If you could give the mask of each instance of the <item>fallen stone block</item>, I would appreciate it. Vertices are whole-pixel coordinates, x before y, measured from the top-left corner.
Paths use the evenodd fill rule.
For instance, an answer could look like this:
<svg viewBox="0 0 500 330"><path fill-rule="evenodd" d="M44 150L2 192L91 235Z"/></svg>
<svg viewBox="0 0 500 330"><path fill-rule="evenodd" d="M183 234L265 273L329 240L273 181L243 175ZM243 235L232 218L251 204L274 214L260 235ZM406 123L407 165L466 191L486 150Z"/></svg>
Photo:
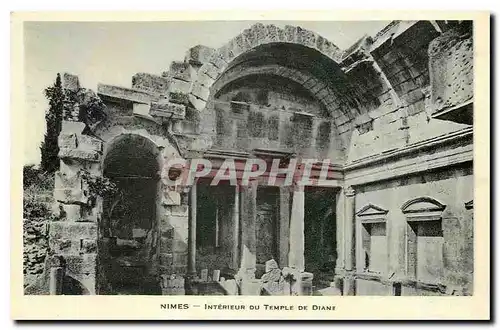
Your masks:
<svg viewBox="0 0 500 330"><path fill-rule="evenodd" d="M271 260L266 261L265 266L265 272L267 273L274 269L276 269L278 268L278 264L277 263L274 259L269 259Z"/></svg>
<svg viewBox="0 0 500 330"><path fill-rule="evenodd" d="M279 269L272 269L272 270L262 276L261 279L264 282L277 282L280 280L281 274L281 270Z"/></svg>

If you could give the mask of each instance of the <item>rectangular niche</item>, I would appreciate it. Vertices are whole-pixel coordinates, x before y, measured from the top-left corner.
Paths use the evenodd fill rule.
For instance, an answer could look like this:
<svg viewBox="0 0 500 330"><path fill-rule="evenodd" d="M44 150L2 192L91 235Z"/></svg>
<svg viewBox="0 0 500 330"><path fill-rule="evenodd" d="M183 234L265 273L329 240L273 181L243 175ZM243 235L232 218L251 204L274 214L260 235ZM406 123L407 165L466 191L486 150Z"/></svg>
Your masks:
<svg viewBox="0 0 500 330"><path fill-rule="evenodd" d="M389 211L375 205L369 204L356 213L357 223L357 238L360 248L357 254L357 269L362 272L380 275L387 274L389 255L387 232L387 223L386 216Z"/></svg>

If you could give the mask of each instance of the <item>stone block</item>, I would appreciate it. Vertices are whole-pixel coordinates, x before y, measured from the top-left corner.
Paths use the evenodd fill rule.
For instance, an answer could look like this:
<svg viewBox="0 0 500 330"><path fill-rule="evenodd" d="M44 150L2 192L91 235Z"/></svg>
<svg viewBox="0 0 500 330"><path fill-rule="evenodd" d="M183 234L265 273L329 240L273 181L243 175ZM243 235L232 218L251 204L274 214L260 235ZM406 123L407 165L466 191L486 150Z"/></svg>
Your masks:
<svg viewBox="0 0 500 330"><path fill-rule="evenodd" d="M102 152L103 150L103 142L100 140L91 136L85 135L78 135L77 138L78 145L78 149L83 151L90 152Z"/></svg>
<svg viewBox="0 0 500 330"><path fill-rule="evenodd" d="M97 253L97 239L82 239L81 241L80 248L80 252L85 253Z"/></svg>
<svg viewBox="0 0 500 330"><path fill-rule="evenodd" d="M215 50L209 47L201 45L197 45L197 46L190 48L187 52L185 57L185 61L195 65L201 66L204 63L208 61L215 51Z"/></svg>
<svg viewBox="0 0 500 330"><path fill-rule="evenodd" d="M192 94L189 94L188 97L189 101L194 108L200 111L203 110L206 106L206 101L201 99L197 97Z"/></svg>
<svg viewBox="0 0 500 330"><path fill-rule="evenodd" d="M278 268L278 264L277 263L274 259L269 259L271 260L266 261L265 266L265 272L267 273L273 270Z"/></svg>
<svg viewBox="0 0 500 330"><path fill-rule="evenodd" d="M171 238L161 237L160 240L160 253L166 253L171 254L173 251L173 239Z"/></svg>
<svg viewBox="0 0 500 330"><path fill-rule="evenodd" d="M78 222L59 221L55 222L50 223L49 237L56 239L95 239L97 238L97 224L92 222Z"/></svg>
<svg viewBox="0 0 500 330"><path fill-rule="evenodd" d="M213 269L213 273L212 280L215 281L219 281L220 279L220 270L218 269L214 270Z"/></svg>
<svg viewBox="0 0 500 330"><path fill-rule="evenodd" d="M169 102L174 103L186 105L189 103L189 96L187 93L173 92L169 92L168 97Z"/></svg>
<svg viewBox="0 0 500 330"><path fill-rule="evenodd" d="M82 181L80 177L76 171L74 175L62 173L61 171L57 171L55 174L55 182L54 186L56 189L69 188L81 188L82 186Z"/></svg>
<svg viewBox="0 0 500 330"><path fill-rule="evenodd" d="M72 133L68 134L64 133L61 133L58 137L58 144L59 148L63 148L76 149L77 147L77 138L76 133Z"/></svg>
<svg viewBox="0 0 500 330"><path fill-rule="evenodd" d="M63 120L62 122L61 131L60 135L61 134L69 135L74 134L81 134L85 128L85 123L81 122L73 121L69 121Z"/></svg>
<svg viewBox="0 0 500 330"><path fill-rule="evenodd" d="M168 91L170 93L177 93L188 94L190 90L191 86L191 84L192 83L181 80L173 78L171 81Z"/></svg>
<svg viewBox="0 0 500 330"><path fill-rule="evenodd" d="M82 188L77 186L73 188L54 188L54 199L58 202L69 204L87 204L88 199L84 192Z"/></svg>
<svg viewBox="0 0 500 330"><path fill-rule="evenodd" d="M148 103L159 98L151 92L147 91L121 87L112 85L98 84L98 95L101 96L106 96L104 97L120 100L125 100L130 102L143 103Z"/></svg>
<svg viewBox="0 0 500 330"><path fill-rule="evenodd" d="M243 279L241 283L241 295L253 295L255 296L260 295L262 286L262 284L260 280L253 279Z"/></svg>
<svg viewBox="0 0 500 330"><path fill-rule="evenodd" d="M166 191L163 193L162 204L166 206L176 205L180 205L181 203L181 197L179 193L175 191Z"/></svg>
<svg viewBox="0 0 500 330"><path fill-rule="evenodd" d="M68 73L63 73L62 78L62 87L63 89L67 89L75 92L79 90L80 88L79 79L77 75L73 75Z"/></svg>
<svg viewBox="0 0 500 330"><path fill-rule="evenodd" d="M64 256L66 263L66 267L67 271L73 274L95 274L97 266L97 254L93 253L94 254L90 254L74 255Z"/></svg>
<svg viewBox="0 0 500 330"><path fill-rule="evenodd" d="M161 253L159 259L160 257L160 265L164 267L170 268L172 267L174 262L173 255L174 254L168 253Z"/></svg>
<svg viewBox="0 0 500 330"><path fill-rule="evenodd" d="M169 86L169 82L166 78L159 76L151 74L145 73L136 73L132 78L132 88L136 89L143 90L157 94L161 94L165 95L167 91Z"/></svg>
<svg viewBox="0 0 500 330"><path fill-rule="evenodd" d="M133 113L134 115L148 118L149 117L150 119L150 104L138 103L134 103L133 106Z"/></svg>
<svg viewBox="0 0 500 330"><path fill-rule="evenodd" d="M213 64L211 63L207 63L200 69L199 73L199 77L203 76L201 75L206 75L215 81L219 76L221 71L221 69L220 69Z"/></svg>
<svg viewBox="0 0 500 330"><path fill-rule="evenodd" d="M49 242L50 249L55 253L58 254L69 254L71 251L72 246L72 242L71 239L50 239Z"/></svg>
<svg viewBox="0 0 500 330"><path fill-rule="evenodd" d="M208 269L202 269L200 273L200 277L201 281L202 281L206 282L208 279Z"/></svg>
<svg viewBox="0 0 500 330"><path fill-rule="evenodd" d="M279 282L270 282L264 283L262 287L266 294L271 295L279 295L277 296L285 295L285 283L286 282L283 281Z"/></svg>
<svg viewBox="0 0 500 330"><path fill-rule="evenodd" d="M170 209L170 214L175 217L171 217L170 222L171 224L176 223L182 223L186 221L187 221L188 211L188 206L186 205L180 205L178 206L172 206Z"/></svg>
<svg viewBox="0 0 500 330"><path fill-rule="evenodd" d="M187 264L187 253L175 253L173 256L173 265L176 267L185 267Z"/></svg>
<svg viewBox="0 0 500 330"><path fill-rule="evenodd" d="M192 94L201 99L206 101L209 98L210 92L209 88L208 88L204 86L199 83L197 83L193 85L191 92Z"/></svg>
<svg viewBox="0 0 500 330"><path fill-rule="evenodd" d="M276 268L277 269L273 269L270 271L265 273L261 278L262 282L275 282L279 281L281 276L281 272L280 270Z"/></svg>
<svg viewBox="0 0 500 330"><path fill-rule="evenodd" d="M188 82L192 81L191 80L191 73L189 69L190 65L188 62L185 62L173 61L170 66L168 74L168 76L174 78Z"/></svg>
<svg viewBox="0 0 500 330"><path fill-rule="evenodd" d="M54 203L53 208L53 214L61 220L72 222L73 222L77 221L81 219L81 207L80 205L72 204L66 204L58 202L59 203Z"/></svg>
<svg viewBox="0 0 500 330"><path fill-rule="evenodd" d="M100 159L100 155L98 152L94 151L88 151L76 149L72 149L64 148L59 151L58 157L62 159L79 160L91 162L98 162Z"/></svg>
<svg viewBox="0 0 500 330"><path fill-rule="evenodd" d="M150 115L155 116L167 118L172 119L184 119L185 115L185 106L179 104L167 102L168 103L163 103L151 102Z"/></svg>

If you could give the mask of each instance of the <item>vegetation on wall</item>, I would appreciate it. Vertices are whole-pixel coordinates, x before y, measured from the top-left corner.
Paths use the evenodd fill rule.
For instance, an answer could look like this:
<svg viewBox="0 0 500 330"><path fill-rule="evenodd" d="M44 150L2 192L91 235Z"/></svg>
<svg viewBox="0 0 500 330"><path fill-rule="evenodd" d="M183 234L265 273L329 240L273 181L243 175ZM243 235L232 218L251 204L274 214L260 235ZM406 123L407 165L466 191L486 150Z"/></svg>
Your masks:
<svg viewBox="0 0 500 330"><path fill-rule="evenodd" d="M28 165L23 167L23 186L24 190L23 199L23 240L24 244L23 259L24 287L28 286L36 280L44 271L44 264L48 248L47 226L52 217L51 206L53 202L53 197L54 177L52 173L48 173L32 165Z"/></svg>

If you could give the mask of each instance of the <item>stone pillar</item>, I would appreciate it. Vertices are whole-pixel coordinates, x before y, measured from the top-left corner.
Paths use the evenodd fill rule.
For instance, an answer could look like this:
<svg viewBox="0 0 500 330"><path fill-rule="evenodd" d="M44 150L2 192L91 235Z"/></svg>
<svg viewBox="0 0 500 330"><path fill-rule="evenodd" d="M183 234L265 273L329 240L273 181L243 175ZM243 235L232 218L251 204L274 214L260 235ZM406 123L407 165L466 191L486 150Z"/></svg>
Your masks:
<svg viewBox="0 0 500 330"><path fill-rule="evenodd" d="M335 274L342 274L344 270L345 253L345 241L344 224L344 220L345 206L344 208L345 195L342 189L338 189L336 196L336 225L337 257Z"/></svg>
<svg viewBox="0 0 500 330"><path fill-rule="evenodd" d="M355 281L354 277L355 265L355 240L354 236L355 232L354 230L355 220L355 190L350 186L345 189L345 205L344 222L345 244L345 266L346 274L344 284L344 295L355 295Z"/></svg>
<svg viewBox="0 0 500 330"><path fill-rule="evenodd" d="M49 295L61 295L63 292L63 281L65 273L64 263L60 257L54 257L48 260L50 266L49 281Z"/></svg>
<svg viewBox="0 0 500 330"><path fill-rule="evenodd" d="M279 212L279 266L282 268L288 266L289 243L290 229L290 191L289 187L280 187Z"/></svg>
<svg viewBox="0 0 500 330"><path fill-rule="evenodd" d="M251 279L255 278L256 262L256 210L257 188L257 181L252 181L249 186L241 187L241 211L240 215L241 219L241 248L240 277Z"/></svg>
<svg viewBox="0 0 500 330"><path fill-rule="evenodd" d="M239 254L239 242L240 220L240 197L239 199L240 191L240 187L236 184L235 190L233 210L232 219L233 224L232 229L233 229L232 234L232 243L233 241L232 250L232 268L236 271L238 270Z"/></svg>
<svg viewBox="0 0 500 330"><path fill-rule="evenodd" d="M301 272L305 271L304 248L305 239L304 232L304 208L305 204L304 197L304 186L297 186L294 190L292 200L292 206L290 224L290 245L288 262L290 267L296 269Z"/></svg>
<svg viewBox="0 0 500 330"><path fill-rule="evenodd" d="M189 203L188 224L189 228L188 235L188 267L187 265L188 276L192 277L196 277L196 223L197 201L197 189L196 182L194 182L190 190L189 195Z"/></svg>

